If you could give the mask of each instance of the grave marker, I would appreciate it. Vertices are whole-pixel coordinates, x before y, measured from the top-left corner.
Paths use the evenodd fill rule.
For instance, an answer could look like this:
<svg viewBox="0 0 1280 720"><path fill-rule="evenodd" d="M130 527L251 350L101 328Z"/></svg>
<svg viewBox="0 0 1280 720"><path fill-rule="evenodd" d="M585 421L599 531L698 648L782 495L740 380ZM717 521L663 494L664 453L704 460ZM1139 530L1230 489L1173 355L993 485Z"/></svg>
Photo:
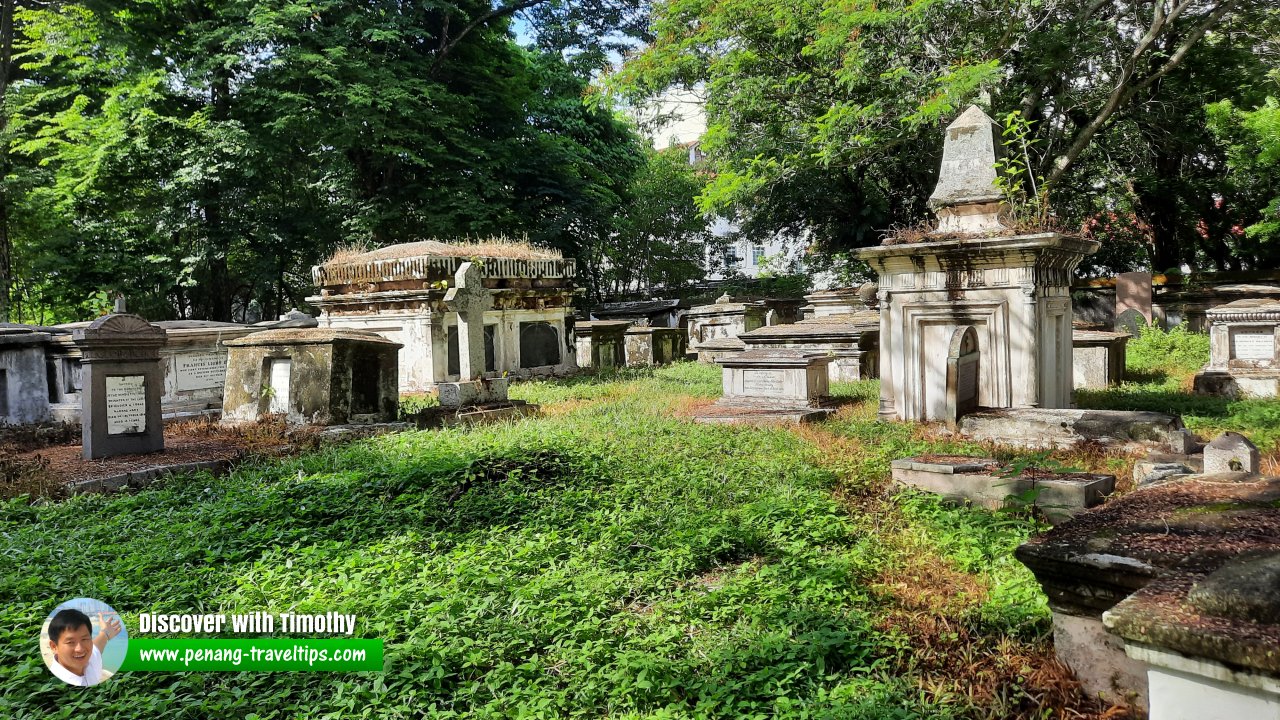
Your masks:
<svg viewBox="0 0 1280 720"><path fill-rule="evenodd" d="M166 341L166 332L138 316L124 312L116 312L96 320L87 327L74 331L73 338L82 355L83 390L81 402L83 456L87 459L98 459L120 454L157 452L164 449L161 397L164 383L164 371L159 351ZM124 311L124 299L116 299L116 310Z"/></svg>

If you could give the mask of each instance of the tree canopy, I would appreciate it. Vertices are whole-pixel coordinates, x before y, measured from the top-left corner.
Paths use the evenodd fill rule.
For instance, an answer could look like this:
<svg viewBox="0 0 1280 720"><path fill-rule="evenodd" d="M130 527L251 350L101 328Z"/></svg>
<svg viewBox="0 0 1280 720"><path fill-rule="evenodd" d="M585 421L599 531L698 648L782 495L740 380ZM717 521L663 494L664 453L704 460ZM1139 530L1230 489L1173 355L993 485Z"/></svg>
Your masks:
<svg viewBox="0 0 1280 720"><path fill-rule="evenodd" d="M117 292L128 292L133 307L155 319L178 316L239 320L255 300L268 315L298 304L312 290L308 270L340 245L515 234L575 255L615 233L614 217L644 161L641 138L609 108L584 102L591 63L643 26L641 8L628 0L589 0L575 4L535 0L496 6L485 0L425 3L268 0L157 2L125 5L88 0L8 7L13 27L4 93L2 250L12 249L13 270L0 266L0 299L13 298L15 317L42 321L80 319ZM518 45L511 22L523 12L534 42Z"/></svg>
<svg viewBox="0 0 1280 720"><path fill-rule="evenodd" d="M1131 230L1147 263L1161 270L1185 262L1198 267L1243 268L1264 266L1274 258L1271 249L1239 246L1229 228L1256 223L1261 206L1230 194L1225 146L1209 127L1205 105L1225 100L1253 109L1274 89L1276 11L1269 3L1234 0L800 0L661 0L653 6L655 40L612 78L612 86L634 100L653 96L672 86L699 89L706 97L709 128L704 145L717 175L702 197L705 208L738 213L748 234L801 236L807 230L830 252L875 243L892 226L916 223L928 216L924 202L936 181L943 127L969 102L980 102L998 119L1014 111L1031 125L1028 174L1047 182L1059 222L1076 225L1105 214ZM1129 269L1135 253L1111 247L1114 269Z"/></svg>

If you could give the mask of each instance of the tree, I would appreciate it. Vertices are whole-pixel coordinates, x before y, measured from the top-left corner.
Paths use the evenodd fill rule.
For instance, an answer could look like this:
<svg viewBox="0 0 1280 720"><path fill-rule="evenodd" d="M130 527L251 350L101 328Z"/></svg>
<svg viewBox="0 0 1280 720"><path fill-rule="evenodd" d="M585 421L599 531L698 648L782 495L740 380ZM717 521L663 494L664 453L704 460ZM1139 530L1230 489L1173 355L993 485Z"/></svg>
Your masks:
<svg viewBox="0 0 1280 720"><path fill-rule="evenodd" d="M927 217L924 201L936 180L942 127L968 102L985 102L996 117L1016 109L1031 122L1039 151L1028 171L1049 180L1056 204L1079 207L1073 196L1101 182L1112 189L1133 173L1133 166L1115 166L1095 150L1127 133L1162 131L1186 118L1150 113L1152 106L1168 103L1184 107L1205 102L1206 79L1190 69L1209 66L1207 48L1238 63L1216 80L1218 92L1239 93L1248 79L1234 89L1222 87L1224 77L1256 78L1259 64L1241 60L1257 49L1259 40L1237 31L1257 24L1268 4L1243 0L1015 0L931 0L803 0L664 0L653 7L656 42L637 55L612 80L612 86L633 99L651 96L672 85L706 87L708 127L705 145L718 175L703 197L708 209L736 209L759 236L802 227L830 251L874 243L893 224L912 224ZM1177 233L1156 240L1176 245Z"/></svg>
<svg viewBox="0 0 1280 720"><path fill-rule="evenodd" d="M599 228L640 162L638 138L607 111L584 105L585 79L559 52L520 48L508 28L514 14L543 7L542 1L493 6L486 0L428 3L240 0L229 2L160 0L123 10L90 2L28 7L18 13L20 65L28 78L10 94L8 136L20 165L10 178L31 235L21 238L23 285L38 293L35 304L78 320L101 293L128 292L133 307L151 316L240 319L253 300L269 315L297 304L312 290L308 270L341 244L523 234L573 253ZM573 6L545 4L545 19L590 16L603 23L632 6L618 0L593 0ZM538 41L582 54L598 44L559 27Z"/></svg>
<svg viewBox="0 0 1280 720"><path fill-rule="evenodd" d="M647 150L645 164L630 186L627 201L620 209L616 230L604 254L608 261L607 279L612 295L639 290L648 292L656 288L675 289L703 276L704 251L711 238L707 220L696 205L696 199L706 181L689 163L687 150L677 147L661 151Z"/></svg>

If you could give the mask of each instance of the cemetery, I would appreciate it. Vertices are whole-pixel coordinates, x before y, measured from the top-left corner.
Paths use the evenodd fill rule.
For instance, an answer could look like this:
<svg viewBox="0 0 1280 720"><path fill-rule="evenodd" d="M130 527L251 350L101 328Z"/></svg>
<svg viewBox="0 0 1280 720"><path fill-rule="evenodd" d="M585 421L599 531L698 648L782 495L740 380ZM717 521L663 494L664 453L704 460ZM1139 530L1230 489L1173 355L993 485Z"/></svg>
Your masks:
<svg viewBox="0 0 1280 720"><path fill-rule="evenodd" d="M581 2L281 9L251 0L242 7L108 11L88 3L0 9L0 161L0 557L0 718L731 718L1280 720L1280 198L1275 9L1263 3L861 3L801 9L773 0L690 8L668 0L605 9ZM322 643L349 637L382 648L370 668L147 669L137 653L149 643ZM103 688L65 688L62 659L52 608L75 597L107 603L136 637ZM343 631L241 627L150 633L141 615L344 617ZM114 631L102 615L89 621L91 666Z"/></svg>

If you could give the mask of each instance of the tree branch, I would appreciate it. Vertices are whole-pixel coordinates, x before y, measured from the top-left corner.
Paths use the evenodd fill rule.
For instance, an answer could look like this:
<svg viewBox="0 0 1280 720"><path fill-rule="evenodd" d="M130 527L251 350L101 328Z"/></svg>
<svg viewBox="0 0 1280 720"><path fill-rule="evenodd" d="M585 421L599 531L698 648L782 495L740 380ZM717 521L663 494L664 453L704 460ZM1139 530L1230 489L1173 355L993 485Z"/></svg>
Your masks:
<svg viewBox="0 0 1280 720"><path fill-rule="evenodd" d="M1122 65L1118 81L1101 109L1077 134L1065 153L1058 158L1046 182L1050 186L1058 181L1085 150L1098 131L1138 92L1148 87L1180 64L1193 46L1237 4L1238 0L1224 0L1215 6L1181 43L1170 59L1150 75L1137 82L1132 81L1138 63L1170 25L1191 4L1192 0L1180 0L1166 14L1164 2L1157 0L1151 24Z"/></svg>
<svg viewBox="0 0 1280 720"><path fill-rule="evenodd" d="M448 22L446 18L441 40L441 45L432 64L433 69L473 30L498 18L509 16L516 13L547 1L548 0L522 0L512 5L504 6L493 9L464 26L458 34L451 39L447 37Z"/></svg>

